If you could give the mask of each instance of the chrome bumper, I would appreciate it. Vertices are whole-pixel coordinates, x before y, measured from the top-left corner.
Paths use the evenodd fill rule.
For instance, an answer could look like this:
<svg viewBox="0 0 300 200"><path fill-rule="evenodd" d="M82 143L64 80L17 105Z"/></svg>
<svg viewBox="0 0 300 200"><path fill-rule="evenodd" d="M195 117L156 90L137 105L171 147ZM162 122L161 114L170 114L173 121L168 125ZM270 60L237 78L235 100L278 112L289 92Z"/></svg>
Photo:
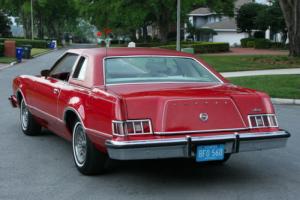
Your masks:
<svg viewBox="0 0 300 200"><path fill-rule="evenodd" d="M186 136L185 138L167 139L148 140L128 141L120 141L108 140L106 144L110 158L118 160L128 160L149 159L172 158L194 157L196 146L200 145L215 144L225 144L225 153L234 153L250 151L256 151L268 149L279 148L286 146L287 139L290 137L290 133L283 131L269 132L247 133L238 134L240 133L211 136L196 136L198 137Z"/></svg>

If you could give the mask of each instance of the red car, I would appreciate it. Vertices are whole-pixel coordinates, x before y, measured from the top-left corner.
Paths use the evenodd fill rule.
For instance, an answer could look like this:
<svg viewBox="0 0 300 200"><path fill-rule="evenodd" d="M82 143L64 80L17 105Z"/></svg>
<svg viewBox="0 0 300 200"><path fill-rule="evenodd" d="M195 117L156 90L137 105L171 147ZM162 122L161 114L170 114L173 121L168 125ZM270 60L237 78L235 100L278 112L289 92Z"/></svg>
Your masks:
<svg viewBox="0 0 300 200"><path fill-rule="evenodd" d="M20 108L21 130L27 135L35 135L40 133L42 127L49 129L58 135L72 142L74 161L79 171L84 174L102 173L109 159L124 160L173 158L193 158L198 162L213 161L219 163L225 162L234 153L284 147L290 134L283 130L279 129L277 119L269 96L261 92L236 86L230 83L202 60L190 54L167 50L139 48L100 48L96 49L80 49L67 51L54 65L50 70L43 70L40 76L21 75L13 80L13 95L9 98L13 106Z"/></svg>

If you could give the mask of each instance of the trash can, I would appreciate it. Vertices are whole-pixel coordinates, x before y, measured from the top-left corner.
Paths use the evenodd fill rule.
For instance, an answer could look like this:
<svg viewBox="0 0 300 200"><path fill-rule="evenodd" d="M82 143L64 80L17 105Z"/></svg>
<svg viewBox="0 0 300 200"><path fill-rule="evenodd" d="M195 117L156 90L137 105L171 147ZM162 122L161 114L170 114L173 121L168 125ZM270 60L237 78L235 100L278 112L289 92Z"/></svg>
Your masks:
<svg viewBox="0 0 300 200"><path fill-rule="evenodd" d="M23 51L23 47L16 47L16 54L17 62L20 62L18 63L22 62Z"/></svg>
<svg viewBox="0 0 300 200"><path fill-rule="evenodd" d="M194 53L194 48L182 48L181 50L182 52L194 54L195 52Z"/></svg>
<svg viewBox="0 0 300 200"><path fill-rule="evenodd" d="M51 40L49 41L47 41L47 47L50 48L51 48Z"/></svg>
<svg viewBox="0 0 300 200"><path fill-rule="evenodd" d="M50 44L50 48L52 49L56 49L57 47L57 41L56 40L52 40Z"/></svg>
<svg viewBox="0 0 300 200"><path fill-rule="evenodd" d="M31 57L31 52L32 46L30 45L25 45L21 46L23 47L23 57L22 58L26 59L30 59Z"/></svg>

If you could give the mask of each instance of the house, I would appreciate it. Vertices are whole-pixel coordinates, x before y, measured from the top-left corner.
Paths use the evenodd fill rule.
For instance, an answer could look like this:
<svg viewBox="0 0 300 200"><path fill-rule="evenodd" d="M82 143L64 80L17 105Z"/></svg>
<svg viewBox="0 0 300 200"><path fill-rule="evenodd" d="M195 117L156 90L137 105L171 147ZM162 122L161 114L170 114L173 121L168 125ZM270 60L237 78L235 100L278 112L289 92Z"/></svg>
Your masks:
<svg viewBox="0 0 300 200"><path fill-rule="evenodd" d="M235 18L231 18L226 16L220 15L217 14L206 7L202 7L192 11L192 12L188 14L191 25L197 28L205 28L212 29L218 34L212 35L205 41L218 42L228 42L231 46L235 46L240 45L240 40L243 38L248 37L248 33L239 33L237 27ZM243 5L247 3L254 2L267 4L269 2L266 0L237 0L235 4L236 11ZM203 38L194 38L197 40L201 40ZM185 34L186 38L189 34Z"/></svg>

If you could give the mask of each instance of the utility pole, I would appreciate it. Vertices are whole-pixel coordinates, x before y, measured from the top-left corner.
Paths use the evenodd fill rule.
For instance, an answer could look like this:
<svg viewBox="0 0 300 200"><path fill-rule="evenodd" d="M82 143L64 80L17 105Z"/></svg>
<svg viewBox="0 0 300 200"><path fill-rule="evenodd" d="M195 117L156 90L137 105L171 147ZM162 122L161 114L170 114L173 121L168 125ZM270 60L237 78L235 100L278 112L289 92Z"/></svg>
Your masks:
<svg viewBox="0 0 300 200"><path fill-rule="evenodd" d="M181 47L180 49L180 37L181 39L180 35L180 33L181 29L180 26L181 22L180 24L181 10L181 0L177 0L177 34L176 49L178 51L180 51Z"/></svg>
<svg viewBox="0 0 300 200"><path fill-rule="evenodd" d="M30 39L34 40L33 26L33 0L31 0L31 36L32 38Z"/></svg>

